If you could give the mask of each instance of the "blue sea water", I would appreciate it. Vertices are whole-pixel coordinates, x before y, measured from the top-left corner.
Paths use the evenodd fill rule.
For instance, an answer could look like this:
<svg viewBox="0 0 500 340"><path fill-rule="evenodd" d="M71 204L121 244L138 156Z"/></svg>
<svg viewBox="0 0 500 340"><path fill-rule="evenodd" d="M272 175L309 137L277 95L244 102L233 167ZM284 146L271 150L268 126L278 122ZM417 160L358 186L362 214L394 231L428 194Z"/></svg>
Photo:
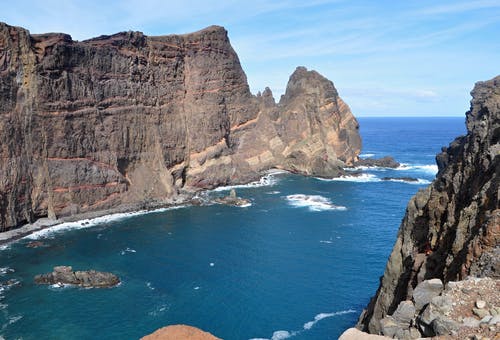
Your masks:
<svg viewBox="0 0 500 340"><path fill-rule="evenodd" d="M404 165L399 169L367 169L363 176L332 180L322 180L287 174L273 174L260 184L238 189L238 195L251 199L253 205L243 208L216 205L173 209L145 214L103 218L87 225L70 224L65 228L36 235L47 246L34 249L25 247L34 238L21 240L0 251L0 282L12 279L20 281L18 285L0 289L0 339L137 339L163 326L171 324L189 324L203 329L225 339L336 339L345 329L354 325L360 313L376 290L409 198L433 179L437 169L434 159L435 153L465 131L464 118L359 118L363 142L363 155L379 157L389 154ZM33 275L51 271L55 265L72 265L74 269L92 269L115 272L123 281L120 286L108 289L55 288L33 284ZM382 177L399 177L403 176L420 178L417 184L378 180ZM223 195L222 190L209 195Z"/></svg>

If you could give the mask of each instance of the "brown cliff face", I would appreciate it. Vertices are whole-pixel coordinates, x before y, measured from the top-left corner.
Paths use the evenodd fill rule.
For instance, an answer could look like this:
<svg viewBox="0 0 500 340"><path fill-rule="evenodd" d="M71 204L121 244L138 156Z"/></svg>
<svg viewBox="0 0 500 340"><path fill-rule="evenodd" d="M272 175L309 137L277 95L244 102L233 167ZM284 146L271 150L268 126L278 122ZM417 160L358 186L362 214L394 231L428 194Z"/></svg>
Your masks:
<svg viewBox="0 0 500 340"><path fill-rule="evenodd" d="M357 122L338 95L332 83L315 72L299 68L291 78L287 94L278 106L269 90L256 97L250 93L245 74L223 28L216 25L191 34L148 37L139 32L125 32L78 42L67 35L57 33L30 35L27 30L0 23L0 230L5 230L43 216L58 217L122 206L139 207L155 202L162 203L178 194L180 190L192 191L230 183L245 182L256 178L265 170L276 167L312 175L333 176L340 171L340 166L356 159L361 147Z"/></svg>
<svg viewBox="0 0 500 340"><path fill-rule="evenodd" d="M368 306L358 325L372 333L380 333L380 320L386 316L392 314L400 302L410 298L416 285L424 279L439 278L445 282L462 279L469 275L500 277L500 219L498 178L500 171L500 76L489 81L477 83L472 93L471 109L467 114L467 135L456 139L436 157L439 169L437 177L429 187L418 192L410 201L378 291Z"/></svg>

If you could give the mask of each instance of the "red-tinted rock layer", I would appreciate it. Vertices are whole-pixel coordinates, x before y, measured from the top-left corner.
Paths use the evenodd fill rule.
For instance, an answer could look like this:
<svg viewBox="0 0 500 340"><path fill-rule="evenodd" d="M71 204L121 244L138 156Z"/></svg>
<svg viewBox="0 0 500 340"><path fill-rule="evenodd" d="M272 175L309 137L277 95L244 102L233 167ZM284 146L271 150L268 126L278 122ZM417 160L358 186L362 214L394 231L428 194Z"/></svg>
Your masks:
<svg viewBox="0 0 500 340"><path fill-rule="evenodd" d="M346 104L340 99L332 83L314 71L298 68L291 77L286 93L279 104L275 104L272 94L267 88L262 95L254 96L250 93L245 74L223 28L216 25L191 34L148 37L139 32L125 32L78 42L63 34L30 35L27 30L0 23L0 230L5 230L43 216L58 217L124 206L138 207L165 202L183 190L190 191L231 183L242 183L256 178L265 170L275 167L311 175L334 176L341 171L341 166L355 161L360 150L359 126Z"/></svg>

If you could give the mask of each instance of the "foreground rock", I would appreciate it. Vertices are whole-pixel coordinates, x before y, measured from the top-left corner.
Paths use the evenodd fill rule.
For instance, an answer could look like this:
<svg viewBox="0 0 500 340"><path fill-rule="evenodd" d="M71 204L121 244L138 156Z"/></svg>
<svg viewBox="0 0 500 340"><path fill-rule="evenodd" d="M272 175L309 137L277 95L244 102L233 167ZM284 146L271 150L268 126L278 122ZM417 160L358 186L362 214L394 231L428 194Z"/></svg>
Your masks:
<svg viewBox="0 0 500 340"><path fill-rule="evenodd" d="M500 294L500 280L488 278L469 278L465 280L448 282L445 289L440 279L426 280L420 283L413 292L412 300L402 301L392 315L387 316L380 320L381 333L391 338L404 339L415 339L423 337L439 337L459 339L466 339L470 337L495 339L500 336Z"/></svg>
<svg viewBox="0 0 500 340"><path fill-rule="evenodd" d="M220 339L207 332L205 332L197 328L191 326L183 325L171 325L160 329L149 335L142 337L141 340L205 340L220 340Z"/></svg>
<svg viewBox="0 0 500 340"><path fill-rule="evenodd" d="M427 308L419 314L420 330L425 334L455 334L458 320L449 320L446 315L449 303L428 286L423 292L418 287L421 282L428 279L439 279L445 284L471 276L500 278L500 219L498 178L500 165L500 146L499 142L500 120L500 76L489 81L477 83L472 93L471 109L467 114L467 135L456 139L436 157L439 169L437 177L430 186L418 192L410 201L378 291L361 317L358 327L375 334L382 334L386 318L394 315L403 301L416 300L416 311L430 301ZM434 318L439 314L444 314L447 318ZM477 323L469 319L470 324Z"/></svg>
<svg viewBox="0 0 500 340"><path fill-rule="evenodd" d="M25 29L0 23L0 198L0 232L46 216L52 219L124 207L128 210L141 209L168 203L183 193L257 180L266 169L278 168L308 175L334 177L342 173L342 168L357 160L361 145L357 121L339 96L332 82L315 72L299 66L291 76L285 93L277 105L269 88L255 96L251 95L245 74L224 28L213 26L191 34L148 37L139 32L124 32L83 41L73 41L69 35L58 33L32 35Z"/></svg>
<svg viewBox="0 0 500 340"><path fill-rule="evenodd" d="M349 328L343 333L341 335L338 340L377 340L390 339L390 338L383 336L375 335L366 333L359 330L355 328Z"/></svg>
<svg viewBox="0 0 500 340"><path fill-rule="evenodd" d="M56 266L51 273L36 275L34 281L38 284L47 284L51 285L54 284L63 285L67 284L79 286L87 288L98 288L113 287L120 283L119 277L111 273L94 271L95 270L83 271L73 271L71 266Z"/></svg>

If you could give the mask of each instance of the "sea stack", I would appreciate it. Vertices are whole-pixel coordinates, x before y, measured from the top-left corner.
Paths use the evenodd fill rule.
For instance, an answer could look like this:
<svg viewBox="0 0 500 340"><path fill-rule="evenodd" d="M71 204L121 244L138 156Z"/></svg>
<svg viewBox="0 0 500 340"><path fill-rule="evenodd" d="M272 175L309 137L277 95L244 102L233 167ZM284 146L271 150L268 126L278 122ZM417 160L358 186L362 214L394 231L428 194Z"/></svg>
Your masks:
<svg viewBox="0 0 500 340"><path fill-rule="evenodd" d="M257 96L251 95L245 74L224 28L212 26L191 34L148 37L140 32L124 32L83 41L74 41L68 34L54 33L32 35L25 29L0 23L0 222L0 232L43 217L56 218L120 207L127 210L140 209L168 203L181 192L189 193L222 185L244 183L257 179L267 169L278 168L308 175L332 177L342 174L342 168L357 161L361 146L357 121L339 96L333 83L316 72L299 66L290 78L285 94L277 105L269 88Z"/></svg>
<svg viewBox="0 0 500 340"><path fill-rule="evenodd" d="M483 325L483 320L472 323L462 314L462 321L450 319L451 304L447 312L442 308L447 308L447 294L460 284L453 282L471 277L485 277L493 280L489 304L497 303L494 296L498 294L500 274L500 229L499 189L500 159L500 76L491 80L477 83L472 92L471 108L466 115L467 135L456 139L436 157L439 170L436 178L430 186L419 191L410 201L378 290L360 319L358 327L370 333L411 338L422 335L426 336L451 334L459 338L469 333L460 333L459 328ZM486 331L491 329L490 320L486 320ZM469 311L472 315L474 306L472 301ZM438 317L442 312L449 317ZM470 294L476 291L468 287Z"/></svg>

